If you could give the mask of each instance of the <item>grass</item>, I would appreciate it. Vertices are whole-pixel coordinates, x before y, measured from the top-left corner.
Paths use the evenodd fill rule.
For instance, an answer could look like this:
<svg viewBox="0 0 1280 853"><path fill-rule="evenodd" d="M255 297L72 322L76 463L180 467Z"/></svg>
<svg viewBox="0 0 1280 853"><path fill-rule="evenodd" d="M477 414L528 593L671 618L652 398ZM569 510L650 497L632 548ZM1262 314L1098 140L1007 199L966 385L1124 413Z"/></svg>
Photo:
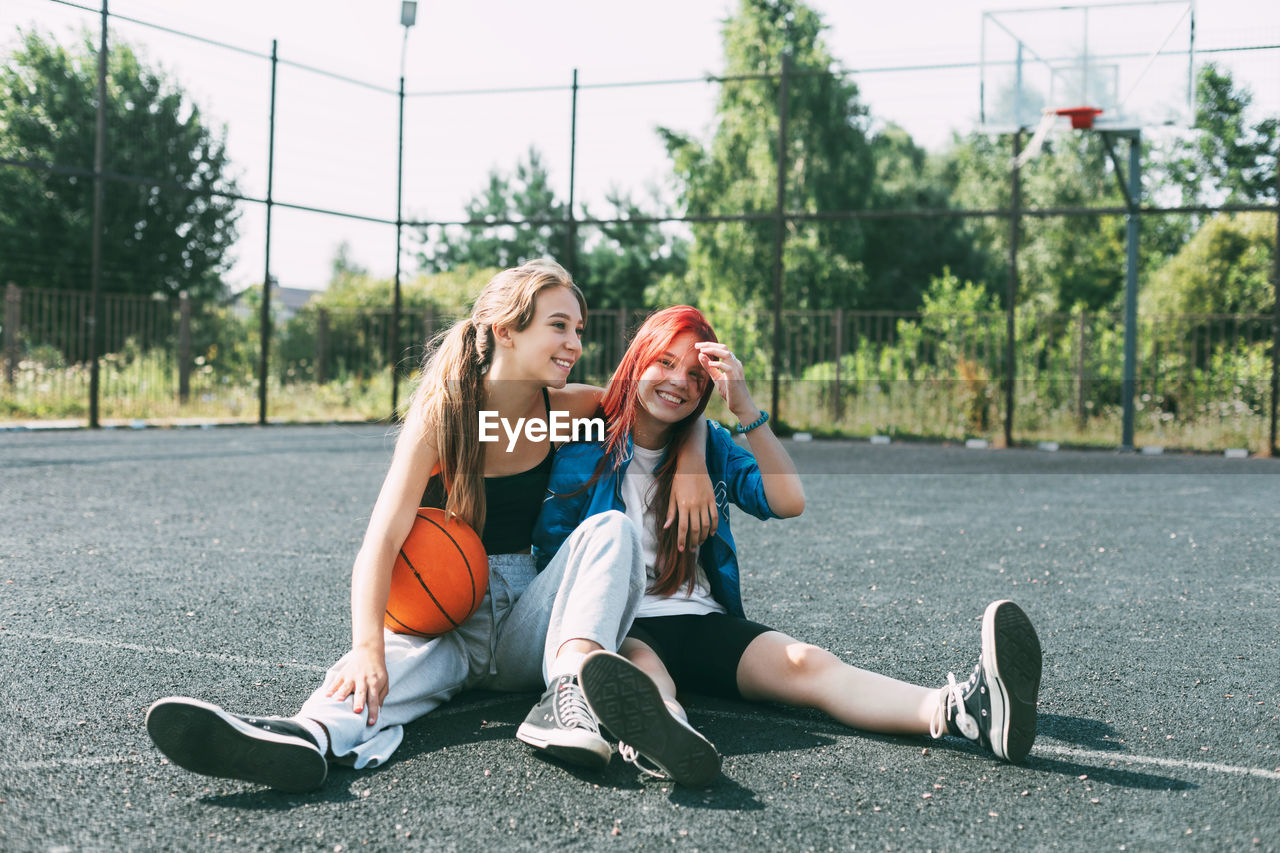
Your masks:
<svg viewBox="0 0 1280 853"><path fill-rule="evenodd" d="M841 412L836 414L831 382L812 380L780 381L781 412L774 412L774 427L780 432L805 431L821 436L858 438L879 435L926 440L960 441L976 437L999 443L1003 435L1003 397L996 382L949 380L845 383L842 387ZM187 401L178 400L176 371L163 353L128 359L104 359L101 371L100 419L105 422L144 422L158 424L189 422L252 423L258 419L258 385L250 370L219 376L211 368L194 371ZM1136 404L1135 445L1201 451L1247 448L1251 453L1266 453L1269 428L1266 389L1223 387L1176 414L1153 407L1148 396ZM391 394L388 370L371 375L348 374L320 384L303 375L283 382L273 376L268 385L268 419L279 422L367 421L388 419ZM1084 418L1049 385L1028 383L1020 387L1015 404L1015 440L1020 443L1053 441L1065 446L1117 447L1121 436L1121 412L1118 405L1087 406ZM89 371L82 365L52 367L23 361L14 372L12 385L0 377L0 425L88 419ZM752 395L759 405L770 408L771 390L768 380L752 382ZM708 407L708 415L727 424L737 423L717 395ZM401 406L412 389L407 380L400 385Z"/></svg>

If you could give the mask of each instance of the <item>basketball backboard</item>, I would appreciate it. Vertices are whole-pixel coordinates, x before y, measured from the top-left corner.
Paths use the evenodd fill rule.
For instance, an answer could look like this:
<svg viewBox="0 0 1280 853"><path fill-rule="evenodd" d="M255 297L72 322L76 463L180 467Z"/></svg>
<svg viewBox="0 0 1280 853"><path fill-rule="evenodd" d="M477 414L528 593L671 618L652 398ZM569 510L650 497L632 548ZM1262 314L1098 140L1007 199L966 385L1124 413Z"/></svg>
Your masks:
<svg viewBox="0 0 1280 853"><path fill-rule="evenodd" d="M1092 126L1105 130L1135 129L1165 126L1187 127L1194 121L1194 3L1187 0L1150 0L1082 6L986 11L982 17L980 77L980 126L986 132L1005 132L1038 126L1045 110L1090 107L1100 110Z"/></svg>

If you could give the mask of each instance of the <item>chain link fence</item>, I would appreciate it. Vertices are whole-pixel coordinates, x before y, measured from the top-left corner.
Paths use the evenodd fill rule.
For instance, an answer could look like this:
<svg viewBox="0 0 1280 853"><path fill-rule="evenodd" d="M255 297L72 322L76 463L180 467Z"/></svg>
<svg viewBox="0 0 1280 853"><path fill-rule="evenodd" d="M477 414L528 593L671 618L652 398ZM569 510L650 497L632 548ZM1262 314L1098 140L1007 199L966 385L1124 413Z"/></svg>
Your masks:
<svg viewBox="0 0 1280 853"><path fill-rule="evenodd" d="M1136 411L1136 443L1206 448L1245 447L1265 453L1275 447L1278 319L1275 315L1139 316L1136 371L1126 395L1123 318L1107 313L918 313L787 309L787 269L774 263L779 298L772 312L711 312L786 426L818 433L1055 441L1115 446L1126 398ZM574 180L600 186L621 166L608 159L621 134L634 134L622 90L659 111L670 85L701 87L710 106L719 87L739 82L728 78L580 86L549 87L483 92L408 92L351 79L269 54L217 43L68 2L58 4L85 25L101 22L103 44L154 37L184 41L243 87L262 86L262 116L228 128L228 135L271 151L267 172L242 175L235 185L202 189L203 197L233 204L242 236L237 249L261 263L265 282L274 278L271 242L287 234L376 233L403 260L410 231L557 227L567 234L563 261L572 268L578 252L606 227L638 222L636 216L594 217L574 196ZM252 290L235 300L192 297L172 286L151 297L115 291L145 273L90 254L87 244L29 258L28 284L5 283L0 422L162 423L382 419L392 416L430 338L456 318L451 307L388 305L354 309L281 307L276 288ZM451 173L448 147L476 137L446 139L436 131L463 97L501 99L491 139L514 126L564 122L570 141L569 202L560 217L538 222L410 217L399 199L405 185L433 188L416 209L447 209L480 178ZM755 250L764 258L785 248L789 225L819 219L854 223L879 217L924 222L942 217L1163 216L1158 208L1094 208L797 212L777 210L716 216L655 215L653 220L678 231L702 221L770 223L778 242ZM6 150L0 168L65 184L86 219L93 219L94 193L164 197L192 190L167 177L119 174L104 160L31 161ZM578 380L603 383L645 310L610 308L591 312ZM361 128L361 155L340 155L316 139L317 110L356 96L378 102L385 126ZM354 210L326 207L326 181L336 174L362 185ZM19 253L39 223L0 223L6 246ZM1238 210L1276 211L1276 205L1223 205L1181 210L1193 214ZM578 132L579 106L606 118ZM119 223L107 223L106 234L120 236ZM420 153L406 164L405 143ZM510 146L532 144L517 134Z"/></svg>
<svg viewBox="0 0 1280 853"><path fill-rule="evenodd" d="M1005 413L1006 317L1003 313L956 314L836 311L784 312L781 390L789 427L817 433L998 440ZM103 300L102 416L110 421L237 422L253 419L257 403L257 315L213 302L113 296ZM1138 442L1142 445L1262 448L1267 438L1272 318L1267 314L1142 317L1136 409ZM308 308L277 324L267 384L276 421L385 418L393 363L407 376L421 360L426 343L458 318L432 309L402 311L399 338L410 343L397 358L392 346L393 311L383 308L342 310ZM1113 445L1123 386L1123 318L1112 313L1055 313L1018 312L1014 402L1020 440ZM6 289L3 334L4 371L0 416L6 420L83 420L88 408L86 293L25 290L11 285ZM620 309L591 312L574 380L603 384L647 312ZM745 362L762 400L770 391L772 353L752 348L750 335L724 338ZM769 325L770 316L749 316L743 329Z"/></svg>

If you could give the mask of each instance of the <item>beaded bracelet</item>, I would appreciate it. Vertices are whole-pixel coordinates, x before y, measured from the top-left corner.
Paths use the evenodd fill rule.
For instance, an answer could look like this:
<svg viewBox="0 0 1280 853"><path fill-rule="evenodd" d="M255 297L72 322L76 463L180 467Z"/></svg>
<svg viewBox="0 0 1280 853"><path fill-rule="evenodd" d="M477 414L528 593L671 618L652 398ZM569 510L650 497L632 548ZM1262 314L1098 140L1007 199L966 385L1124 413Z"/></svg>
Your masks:
<svg viewBox="0 0 1280 853"><path fill-rule="evenodd" d="M760 415L755 421L748 425L744 426L741 423L734 427L735 434L745 434L765 424L769 419L769 413L762 409Z"/></svg>

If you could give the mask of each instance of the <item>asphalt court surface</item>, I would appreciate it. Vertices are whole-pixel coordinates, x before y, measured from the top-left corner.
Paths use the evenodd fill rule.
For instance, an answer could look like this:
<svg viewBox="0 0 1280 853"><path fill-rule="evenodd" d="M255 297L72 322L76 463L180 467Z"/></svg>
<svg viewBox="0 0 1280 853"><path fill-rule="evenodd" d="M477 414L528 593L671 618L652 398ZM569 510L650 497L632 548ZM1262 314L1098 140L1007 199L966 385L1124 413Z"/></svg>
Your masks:
<svg viewBox="0 0 1280 853"><path fill-rule="evenodd" d="M146 706L163 694L190 694L241 712L292 713L349 643L348 573L393 446L390 434L377 425L0 433L0 753L0 849L11 850L214 849L744 849L1279 849L1280 822L1280 461L1258 460L827 442L787 443L804 477L809 507L799 519L763 523L735 514L748 616L832 650L852 664L931 686L966 677L978 655L980 613L990 600L1012 597L1032 616L1045 650L1039 740L1024 767L1001 764L967 743L873 735L846 728L812 711L691 698L690 718L725 754L723 777L709 788L689 790L641 777L616 757L604 773L579 772L533 756L513 737L535 694L471 693L411 726L394 761L375 771L334 770L323 791L303 797L192 775L163 762L142 728Z"/></svg>

